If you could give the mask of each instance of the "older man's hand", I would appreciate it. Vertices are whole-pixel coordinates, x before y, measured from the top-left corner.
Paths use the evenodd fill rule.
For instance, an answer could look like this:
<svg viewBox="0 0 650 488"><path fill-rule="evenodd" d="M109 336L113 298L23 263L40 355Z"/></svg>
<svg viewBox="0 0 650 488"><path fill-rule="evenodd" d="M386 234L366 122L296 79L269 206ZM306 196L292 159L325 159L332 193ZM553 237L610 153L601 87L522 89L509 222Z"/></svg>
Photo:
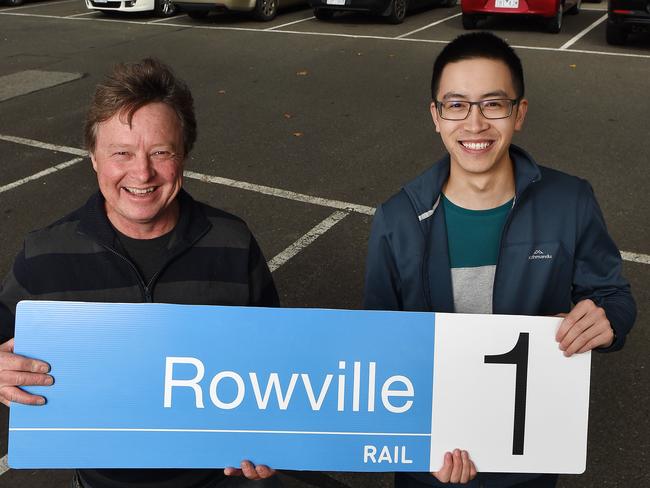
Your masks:
<svg viewBox="0 0 650 488"><path fill-rule="evenodd" d="M53 377L47 374L50 369L49 365L43 361L27 358L13 353L14 349L14 340L12 339L0 345L0 402L9 407L11 402L33 405L42 405L46 402L44 397L30 394L18 387L25 386L48 386L53 384Z"/></svg>
<svg viewBox="0 0 650 488"><path fill-rule="evenodd" d="M569 314L565 315L556 335L556 339L559 344L559 348L564 351L564 355L568 357L576 353L582 353L600 347L610 347L614 340L614 332L603 308L597 306L591 299L579 301Z"/></svg>
<svg viewBox="0 0 650 488"><path fill-rule="evenodd" d="M265 479L274 476L276 471L264 465L255 465L249 461L245 460L241 462L240 468L228 467L224 469L224 474L227 476L243 476L251 480L256 480Z"/></svg>

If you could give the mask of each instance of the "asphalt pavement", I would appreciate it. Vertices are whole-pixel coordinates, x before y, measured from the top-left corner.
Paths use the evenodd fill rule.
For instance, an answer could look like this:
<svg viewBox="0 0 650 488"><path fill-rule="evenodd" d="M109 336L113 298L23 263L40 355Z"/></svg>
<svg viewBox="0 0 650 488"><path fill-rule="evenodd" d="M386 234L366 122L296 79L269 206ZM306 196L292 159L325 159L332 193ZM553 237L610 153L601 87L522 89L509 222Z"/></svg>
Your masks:
<svg viewBox="0 0 650 488"><path fill-rule="evenodd" d="M90 162L81 156L83 116L95 85L114 63L156 56L169 64L190 85L196 100L200 136L185 169L194 173L185 186L197 198L241 216L249 223L269 261L289 249L294 253L273 272L285 307L360 308L365 255L373 208L438 159L444 151L428 113L431 63L444 44L463 32L458 7L426 9L409 15L402 25L389 25L381 19L352 14L318 22L309 8L285 10L270 23L258 23L246 15L220 14L199 22L181 14L167 20L148 15L112 16L87 11L81 0L30 2L19 8L0 8L0 197L0 273L6 274L26 232L50 223L83 203L96 186ZM605 3L590 3L577 16L566 16L561 34L546 34L535 20L492 19L482 25L514 44L524 64L529 110L524 130L514 139L541 163L586 178L593 186L613 236L624 256L624 275L630 280L639 309L639 318L625 348L616 354L593 354L587 470L583 475L561 476L560 488L599 487L640 488L650 486L648 405L650 248L648 84L650 77L650 37L638 34L626 47L612 47L605 44ZM4 470L0 460L0 487L67 487L70 472ZM26 70L74 74L24 94L15 81ZM392 487L389 475L334 474L352 488ZM0 456L5 455L8 409L0 408ZM307 487L307 482L284 476L287 487ZM304 247L294 245L308 233L312 237ZM332 224L332 215L339 210L347 215Z"/></svg>

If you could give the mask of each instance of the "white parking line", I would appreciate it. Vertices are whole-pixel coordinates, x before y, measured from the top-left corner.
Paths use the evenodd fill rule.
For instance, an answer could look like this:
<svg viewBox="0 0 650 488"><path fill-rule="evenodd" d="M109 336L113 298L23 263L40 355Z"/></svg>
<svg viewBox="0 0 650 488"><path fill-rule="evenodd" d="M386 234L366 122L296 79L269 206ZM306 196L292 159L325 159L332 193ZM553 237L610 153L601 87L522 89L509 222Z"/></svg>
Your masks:
<svg viewBox="0 0 650 488"><path fill-rule="evenodd" d="M226 178L202 174L189 171L185 171L184 176L188 178L195 179L200 181L222 185L286 199L345 211L354 212L366 215L374 215L375 209L371 207L336 200L332 200L294 192L290 191Z"/></svg>
<svg viewBox="0 0 650 488"><path fill-rule="evenodd" d="M43 6L49 6L67 3L75 2L79 2L81 0L61 0L59 1L41 2L34 4L25 5L16 7L12 7L0 9L0 12L9 11L13 11L26 9L35 8Z"/></svg>
<svg viewBox="0 0 650 488"><path fill-rule="evenodd" d="M316 32L310 32L283 30L272 30L221 26L199 25L195 25L168 23L159 23L153 24L148 22L124 20L80 17L70 18L58 16L35 14L26 14L1 11L0 15L7 15L43 18L75 21L110 22L129 24L157 26L162 26L189 29L204 29L230 31L261 32L277 34L330 37L335 37L355 39L368 39L422 43L443 44L447 44L451 41L445 40L440 40L420 39L407 37L401 38L381 36L362 35ZM516 49L580 54L601 55L619 57L625 57L646 59L650 59L650 55L629 53L598 51L579 49L564 49L548 47L513 45L512 47Z"/></svg>
<svg viewBox="0 0 650 488"><path fill-rule="evenodd" d="M94 10L92 11L82 13L65 16L65 18L72 18L83 17L95 14L99 12L100 11Z"/></svg>
<svg viewBox="0 0 650 488"><path fill-rule="evenodd" d="M462 12L461 12L434 22L422 27L406 33L395 37L395 39L399 39L402 38L407 37L413 34L429 28L435 26L452 19L458 17L462 15Z"/></svg>
<svg viewBox="0 0 650 488"><path fill-rule="evenodd" d="M208 183L213 183L295 201L317 205L343 211L343 213L353 212L371 216L375 214L375 208L363 205L328 199L276 188L220 177L202 174L185 170L184 177ZM81 149L51 144L35 140L0 134L0 140L12 142L29 146L77 155L87 156L87 152ZM644 264L650 264L650 255L626 251L621 251L622 260ZM58 166L75 164L75 159ZM50 172L57 171L50 168Z"/></svg>
<svg viewBox="0 0 650 488"><path fill-rule="evenodd" d="M269 261L268 266L271 272L275 271L311 244L335 225L349 215L347 212L340 211L336 211L314 227L292 244Z"/></svg>
<svg viewBox="0 0 650 488"><path fill-rule="evenodd" d="M147 24L149 24L162 23L162 22L170 20L171 19L167 18L164 17L162 18L147 22ZM180 14L173 17L175 19L183 18L184 17L188 17L188 15L186 14Z"/></svg>
<svg viewBox="0 0 650 488"><path fill-rule="evenodd" d="M605 14L582 31L568 41L559 48L559 50L565 50L576 42L597 26L606 20L609 15Z"/></svg>
<svg viewBox="0 0 650 488"><path fill-rule="evenodd" d="M13 189L26 183L43 177L66 168L83 161L83 158L76 158L59 164L29 176L0 187L0 193Z"/></svg>
<svg viewBox="0 0 650 488"><path fill-rule="evenodd" d="M310 16L310 17L302 19L297 20L292 22L290 22L280 25L268 28L262 30L269 31L270 31L291 25L292 25L303 22L309 20L315 19L315 16Z"/></svg>

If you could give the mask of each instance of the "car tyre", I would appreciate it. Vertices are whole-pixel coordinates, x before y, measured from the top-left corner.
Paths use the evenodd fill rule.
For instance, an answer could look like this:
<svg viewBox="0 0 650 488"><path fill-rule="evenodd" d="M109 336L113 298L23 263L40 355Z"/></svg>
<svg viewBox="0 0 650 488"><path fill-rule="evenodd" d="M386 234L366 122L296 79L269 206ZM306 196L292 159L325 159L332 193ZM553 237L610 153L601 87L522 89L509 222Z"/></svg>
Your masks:
<svg viewBox="0 0 650 488"><path fill-rule="evenodd" d="M193 19L205 19L209 14L209 10L204 9L200 9L198 10L193 9L191 10L186 11L186 12L189 17Z"/></svg>
<svg viewBox="0 0 650 488"><path fill-rule="evenodd" d="M269 21L273 19L277 15L278 5L278 0L257 0L254 8L253 13L254 18L260 21Z"/></svg>
<svg viewBox="0 0 650 488"><path fill-rule="evenodd" d="M546 30L547 32L556 34L560 32L562 24L563 16L563 8L562 1L558 1L558 9L556 15L547 20L546 25Z"/></svg>
<svg viewBox="0 0 650 488"><path fill-rule="evenodd" d="M334 10L321 8L314 8L314 16L319 20L330 20L333 18L334 14Z"/></svg>
<svg viewBox="0 0 650 488"><path fill-rule="evenodd" d="M570 15L575 15L579 14L581 7L582 0L578 0L578 2L566 12Z"/></svg>
<svg viewBox="0 0 650 488"><path fill-rule="evenodd" d="M464 29L469 30L475 29L477 27L478 19L476 15L463 13L462 16L462 24Z"/></svg>
<svg viewBox="0 0 650 488"><path fill-rule="evenodd" d="M621 26L613 23L608 22L606 28L606 39L608 44L613 45L621 45L625 44L627 37L627 33L625 29Z"/></svg>
<svg viewBox="0 0 650 488"><path fill-rule="evenodd" d="M399 24L403 22L406 15L408 4L408 0L392 0L389 14L387 15L387 19L389 23L394 24Z"/></svg>
<svg viewBox="0 0 650 488"><path fill-rule="evenodd" d="M177 7L173 2L173 0L155 0L154 7L154 12L156 16L163 17L169 17L175 15L177 11Z"/></svg>

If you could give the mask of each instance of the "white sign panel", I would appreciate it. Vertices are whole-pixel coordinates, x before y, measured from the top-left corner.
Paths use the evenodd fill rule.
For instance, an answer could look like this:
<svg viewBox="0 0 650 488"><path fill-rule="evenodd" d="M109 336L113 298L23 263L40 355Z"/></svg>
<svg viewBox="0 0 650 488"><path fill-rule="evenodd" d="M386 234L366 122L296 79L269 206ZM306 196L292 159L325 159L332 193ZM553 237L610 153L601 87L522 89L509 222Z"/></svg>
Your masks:
<svg viewBox="0 0 650 488"><path fill-rule="evenodd" d="M562 319L494 315L436 314L431 455L431 470L439 469L445 452L457 447L468 451L479 472L489 466L489 471L544 473L549 465L554 466L554 472L580 473L585 471L590 377L590 352L565 358L554 337Z"/></svg>

